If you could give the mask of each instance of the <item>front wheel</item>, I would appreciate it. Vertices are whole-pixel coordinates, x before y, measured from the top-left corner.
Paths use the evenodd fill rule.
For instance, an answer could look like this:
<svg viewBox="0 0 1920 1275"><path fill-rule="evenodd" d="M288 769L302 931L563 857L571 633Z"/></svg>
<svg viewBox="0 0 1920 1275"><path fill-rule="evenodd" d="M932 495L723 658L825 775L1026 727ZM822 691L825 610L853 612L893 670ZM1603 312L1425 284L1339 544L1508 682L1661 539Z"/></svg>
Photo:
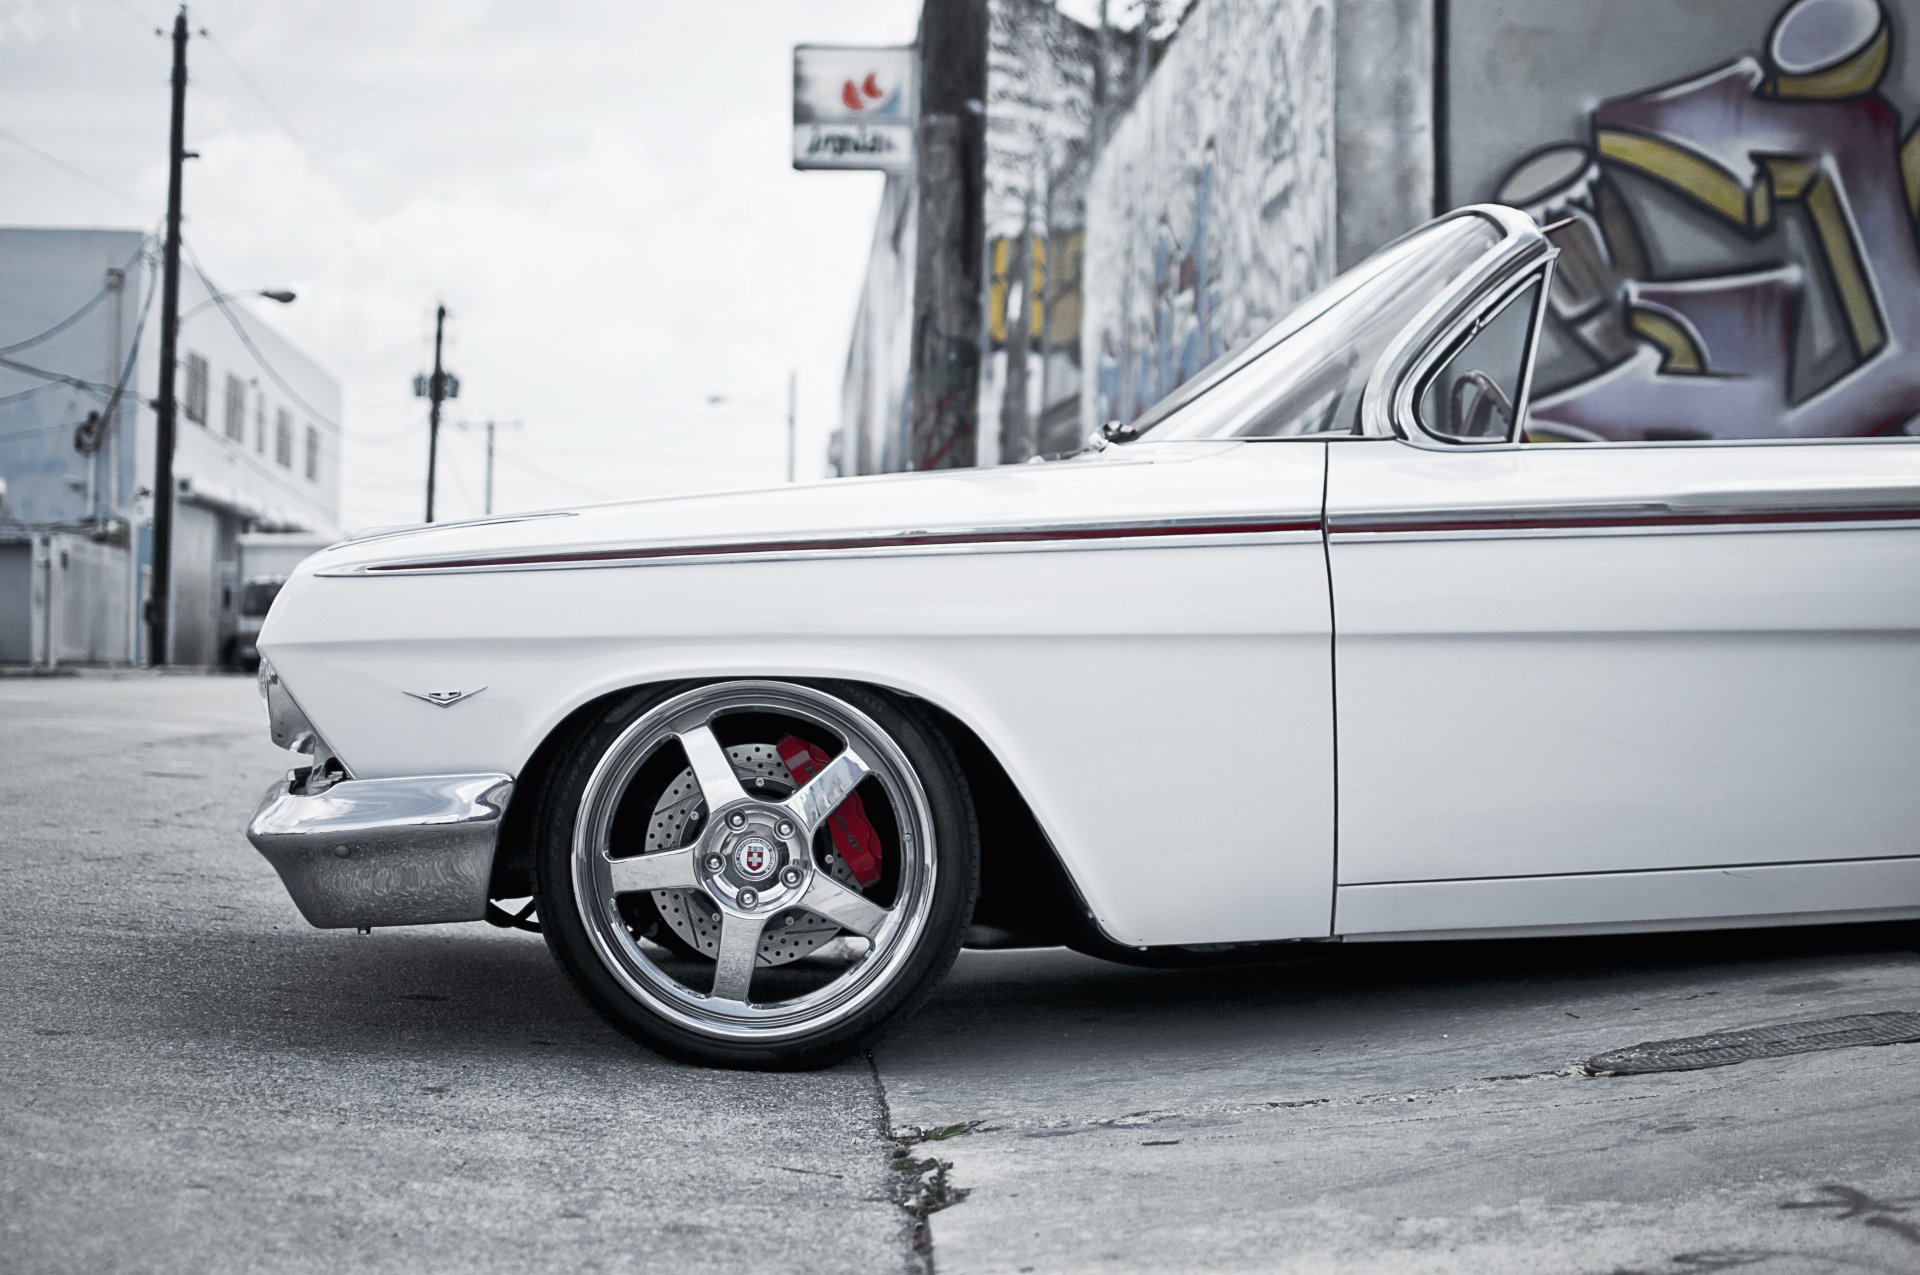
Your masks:
<svg viewBox="0 0 1920 1275"><path fill-rule="evenodd" d="M919 714L869 690L771 681L732 681L643 693L587 726L571 741L539 799L533 860L538 908L548 946L590 1002L620 1030L659 1051L689 1061L729 1067L795 1068L825 1065L856 1051L918 1005L953 961L978 888L978 833L959 766L943 737Z"/></svg>

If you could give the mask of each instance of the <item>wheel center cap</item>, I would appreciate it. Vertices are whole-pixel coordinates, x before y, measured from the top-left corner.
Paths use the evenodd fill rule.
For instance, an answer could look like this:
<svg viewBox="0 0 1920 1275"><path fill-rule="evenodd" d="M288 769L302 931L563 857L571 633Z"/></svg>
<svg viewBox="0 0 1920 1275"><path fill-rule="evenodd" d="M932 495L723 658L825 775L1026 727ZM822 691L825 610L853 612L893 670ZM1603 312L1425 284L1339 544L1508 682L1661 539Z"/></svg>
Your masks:
<svg viewBox="0 0 1920 1275"><path fill-rule="evenodd" d="M760 836L750 836L738 841L732 852L733 866L737 875L748 880L759 881L772 876L778 865L778 855L774 846L768 839Z"/></svg>

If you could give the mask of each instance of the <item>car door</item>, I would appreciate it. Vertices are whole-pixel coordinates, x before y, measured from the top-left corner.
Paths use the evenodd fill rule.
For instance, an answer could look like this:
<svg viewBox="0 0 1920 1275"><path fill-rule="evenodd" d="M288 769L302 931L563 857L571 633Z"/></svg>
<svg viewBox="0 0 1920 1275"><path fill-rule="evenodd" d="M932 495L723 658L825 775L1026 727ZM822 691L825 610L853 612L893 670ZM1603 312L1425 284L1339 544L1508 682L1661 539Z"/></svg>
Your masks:
<svg viewBox="0 0 1920 1275"><path fill-rule="evenodd" d="M1347 933L1732 922L1781 914L1920 909L1920 581L1920 440L1542 445L1517 442L1541 277L1488 304L1409 369L1393 400L1395 437L1359 439L1330 448L1326 519L1335 618L1336 718L1339 755L1336 930Z"/></svg>

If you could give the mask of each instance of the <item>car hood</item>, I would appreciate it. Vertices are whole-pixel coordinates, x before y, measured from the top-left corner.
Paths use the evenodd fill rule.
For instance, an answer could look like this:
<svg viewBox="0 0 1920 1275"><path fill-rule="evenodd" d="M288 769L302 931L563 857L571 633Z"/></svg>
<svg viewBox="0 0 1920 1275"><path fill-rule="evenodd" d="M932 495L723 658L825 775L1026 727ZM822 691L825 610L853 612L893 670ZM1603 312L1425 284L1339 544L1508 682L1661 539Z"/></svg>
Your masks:
<svg viewBox="0 0 1920 1275"><path fill-rule="evenodd" d="M624 502L378 532L340 543L307 560L302 573L333 575L447 567L512 567L618 549L657 549L688 553L706 546L764 546L770 551L808 541L906 538L1189 518L1254 518L1274 512L1261 467L1220 463L1225 456L1249 444L1230 441L1128 445L1069 462L895 474L757 489Z"/></svg>

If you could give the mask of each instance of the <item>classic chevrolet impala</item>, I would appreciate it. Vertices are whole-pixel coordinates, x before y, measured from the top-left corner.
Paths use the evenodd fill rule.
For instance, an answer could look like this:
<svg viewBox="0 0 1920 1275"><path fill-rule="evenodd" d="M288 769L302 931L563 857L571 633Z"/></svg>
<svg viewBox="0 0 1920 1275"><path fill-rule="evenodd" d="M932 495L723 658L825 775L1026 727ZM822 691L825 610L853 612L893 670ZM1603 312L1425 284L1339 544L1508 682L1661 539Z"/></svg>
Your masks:
<svg viewBox="0 0 1920 1275"><path fill-rule="evenodd" d="M1179 962L1255 944L1726 927L1920 914L1920 439L1547 443L1526 431L1530 370L1555 251L1520 213L1482 206L1446 216L1389 247L1129 426L1066 463L892 476L424 527L348 541L310 558L280 593L259 640L273 739L312 758L267 795L248 832L314 926L361 927L489 919L535 925L587 1000L624 1032L674 1056L731 1066L816 1066L863 1046L927 995L962 945L1059 943L1122 960Z"/></svg>

